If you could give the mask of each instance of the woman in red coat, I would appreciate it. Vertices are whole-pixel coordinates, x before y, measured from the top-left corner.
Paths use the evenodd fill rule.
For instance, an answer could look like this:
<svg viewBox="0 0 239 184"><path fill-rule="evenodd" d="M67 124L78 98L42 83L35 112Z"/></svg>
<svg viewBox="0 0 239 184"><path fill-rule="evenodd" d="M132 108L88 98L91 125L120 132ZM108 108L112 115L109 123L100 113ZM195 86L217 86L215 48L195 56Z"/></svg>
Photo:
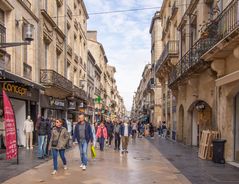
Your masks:
<svg viewBox="0 0 239 184"><path fill-rule="evenodd" d="M106 140L108 136L107 135L107 130L103 122L101 122L97 129L96 138L99 139L100 149L102 152L104 149L104 144L105 138Z"/></svg>

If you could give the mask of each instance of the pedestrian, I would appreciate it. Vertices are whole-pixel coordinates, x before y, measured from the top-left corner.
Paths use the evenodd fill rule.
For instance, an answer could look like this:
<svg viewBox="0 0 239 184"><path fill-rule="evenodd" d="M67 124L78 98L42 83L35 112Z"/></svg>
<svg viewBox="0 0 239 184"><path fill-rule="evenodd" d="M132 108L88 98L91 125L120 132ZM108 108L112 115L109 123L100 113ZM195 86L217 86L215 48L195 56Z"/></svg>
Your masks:
<svg viewBox="0 0 239 184"><path fill-rule="evenodd" d="M112 120L111 122L108 118L105 125L106 126L108 135L108 143L110 148L111 146L111 145L113 138L113 134L114 126L112 122Z"/></svg>
<svg viewBox="0 0 239 184"><path fill-rule="evenodd" d="M84 114L80 114L78 117L78 122L75 127L74 132L73 138L73 142L75 142L75 140L77 140L79 147L81 159L81 166L80 166L83 170L87 170L86 169L88 163L88 159L87 155L88 145L90 141L92 145L93 143L93 137L91 127L89 123L85 121L85 117Z"/></svg>
<svg viewBox="0 0 239 184"><path fill-rule="evenodd" d="M96 133L95 124L93 123L91 123L91 127L93 139L93 146L96 147L96 142L97 138L96 137Z"/></svg>
<svg viewBox="0 0 239 184"><path fill-rule="evenodd" d="M41 119L39 123L37 128L38 136L38 158L40 159L44 159L45 155L46 155L46 151L47 137L48 125L46 120L42 117L41 118Z"/></svg>
<svg viewBox="0 0 239 184"><path fill-rule="evenodd" d="M150 137L153 138L154 136L154 127L152 123L150 123L149 127Z"/></svg>
<svg viewBox="0 0 239 184"><path fill-rule="evenodd" d="M49 146L52 132L53 124L55 124L56 120L53 121L53 118L49 119L48 118L45 120L47 124L47 133L46 144L46 148L50 147ZM46 152L45 157L48 157L50 155L50 151L52 150L46 149Z"/></svg>
<svg viewBox="0 0 239 184"><path fill-rule="evenodd" d="M137 129L137 124L134 120L132 123L132 139L133 143L136 143L136 139Z"/></svg>
<svg viewBox="0 0 239 184"><path fill-rule="evenodd" d="M104 149L104 143L106 138L107 140L108 135L107 133L107 129L104 124L104 122L101 122L97 129L96 138L100 139L99 140L100 147L100 151L103 151Z"/></svg>
<svg viewBox="0 0 239 184"><path fill-rule="evenodd" d="M120 151L120 139L121 141L120 134L120 126L121 126L119 121L116 121L114 127L114 131L115 145L114 150L116 150Z"/></svg>
<svg viewBox="0 0 239 184"><path fill-rule="evenodd" d="M56 120L56 126L52 129L52 133L50 141L48 150L50 150L52 151L53 161L53 165L54 171L53 169L52 175L54 175L57 173L58 167L58 152L63 163L64 170L67 170L67 162L65 156L65 150L70 136L66 128L64 127L63 126L63 122L61 119L57 119L59 120Z"/></svg>
<svg viewBox="0 0 239 184"><path fill-rule="evenodd" d="M166 122L164 120L161 126L161 129L163 133L162 137L165 138L166 138L167 133L167 129Z"/></svg>
<svg viewBox="0 0 239 184"><path fill-rule="evenodd" d="M121 126L120 131L121 138L122 142L122 154L124 153L128 153L128 148L129 136L130 136L132 132L132 128L131 127L126 120Z"/></svg>

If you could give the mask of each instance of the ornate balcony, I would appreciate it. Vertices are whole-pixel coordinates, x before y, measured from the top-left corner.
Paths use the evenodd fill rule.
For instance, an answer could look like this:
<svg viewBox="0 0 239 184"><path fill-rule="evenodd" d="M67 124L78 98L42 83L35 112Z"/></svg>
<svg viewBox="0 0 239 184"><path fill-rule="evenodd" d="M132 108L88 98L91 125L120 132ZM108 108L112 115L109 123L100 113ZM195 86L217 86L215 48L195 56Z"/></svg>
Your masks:
<svg viewBox="0 0 239 184"><path fill-rule="evenodd" d="M46 90L46 94L55 97L53 96L64 97L69 96L72 92L72 82L60 74L53 70L43 69L41 69L40 72L40 81L43 85L47 87Z"/></svg>
<svg viewBox="0 0 239 184"><path fill-rule="evenodd" d="M169 87L172 88L177 82L178 81L185 79L185 78L190 76L192 73L199 72L203 69L207 68L209 64L205 62L201 59L201 56L207 52L211 47L212 43L215 43L215 39L211 38L202 38L198 40L192 47L180 60L172 70L170 74L169 75Z"/></svg>
<svg viewBox="0 0 239 184"><path fill-rule="evenodd" d="M202 36L214 39L214 42L211 42L211 46L206 53L202 58L206 60L210 60L213 58L224 58L229 55L238 44L239 38L238 39L239 31L239 5L238 0L232 0L232 2L218 15L216 19L215 19L206 27L204 32L203 32ZM222 53L222 49L224 50Z"/></svg>
<svg viewBox="0 0 239 184"><path fill-rule="evenodd" d="M81 99L86 100L87 98L86 92L82 89L74 85L73 88L73 96Z"/></svg>
<svg viewBox="0 0 239 184"><path fill-rule="evenodd" d="M160 57L155 66L155 71L156 73L159 72L159 71L165 62L168 60L176 57L177 59L179 52L179 44L178 44L179 42L175 40L171 40L173 41L168 41L168 42L163 51ZM171 65L173 64L169 63L167 64Z"/></svg>
<svg viewBox="0 0 239 184"><path fill-rule="evenodd" d="M32 80L32 66L28 65L27 63L23 63L23 76L28 79Z"/></svg>

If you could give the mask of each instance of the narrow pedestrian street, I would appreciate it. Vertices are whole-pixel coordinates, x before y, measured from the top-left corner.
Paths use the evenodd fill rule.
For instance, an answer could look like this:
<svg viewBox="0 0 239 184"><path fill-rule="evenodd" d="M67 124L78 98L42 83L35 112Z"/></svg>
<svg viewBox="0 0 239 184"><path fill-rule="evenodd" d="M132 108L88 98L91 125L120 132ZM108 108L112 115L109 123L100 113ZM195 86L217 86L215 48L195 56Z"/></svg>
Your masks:
<svg viewBox="0 0 239 184"><path fill-rule="evenodd" d="M108 148L103 152L97 151L97 157L94 161L90 159L89 165L86 171L83 171L80 167L79 151L77 146L67 153L68 166L68 170L63 170L61 162L59 166L60 168L57 174L53 176L51 175L52 167L52 160L49 161L25 172L4 182L4 184L18 184L22 183L26 184L41 183L52 183L50 184L58 183L81 184L120 184L122 183L133 184L137 183L142 184L160 183L161 184L185 184L190 183L167 159L147 140L143 138L142 139L138 139L136 144L130 144L128 155L123 155L118 152L113 150L113 148Z"/></svg>

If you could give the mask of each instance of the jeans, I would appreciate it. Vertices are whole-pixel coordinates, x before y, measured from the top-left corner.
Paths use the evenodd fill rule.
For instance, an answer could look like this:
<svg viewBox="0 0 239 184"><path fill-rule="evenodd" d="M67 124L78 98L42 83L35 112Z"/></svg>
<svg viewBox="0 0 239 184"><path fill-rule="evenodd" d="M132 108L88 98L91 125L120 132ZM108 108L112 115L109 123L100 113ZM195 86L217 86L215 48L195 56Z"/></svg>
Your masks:
<svg viewBox="0 0 239 184"><path fill-rule="evenodd" d="M83 140L80 140L79 144L79 148L81 157L81 161L83 165L87 166L88 159L87 156L88 143L87 142L84 138Z"/></svg>
<svg viewBox="0 0 239 184"><path fill-rule="evenodd" d="M61 159L64 165L66 165L65 150L63 149L59 150L55 149L52 149L53 162L54 170L57 170L58 168L58 152L59 152Z"/></svg>
<svg viewBox="0 0 239 184"><path fill-rule="evenodd" d="M119 133L115 133L115 149L121 150L120 149L120 137Z"/></svg>
<svg viewBox="0 0 239 184"><path fill-rule="evenodd" d="M45 153L46 155L46 150L47 136L45 135L39 135L38 138L38 157L44 157Z"/></svg>
<svg viewBox="0 0 239 184"><path fill-rule="evenodd" d="M99 139L100 149L102 152L104 149L104 144L105 138L104 137L100 137Z"/></svg>

